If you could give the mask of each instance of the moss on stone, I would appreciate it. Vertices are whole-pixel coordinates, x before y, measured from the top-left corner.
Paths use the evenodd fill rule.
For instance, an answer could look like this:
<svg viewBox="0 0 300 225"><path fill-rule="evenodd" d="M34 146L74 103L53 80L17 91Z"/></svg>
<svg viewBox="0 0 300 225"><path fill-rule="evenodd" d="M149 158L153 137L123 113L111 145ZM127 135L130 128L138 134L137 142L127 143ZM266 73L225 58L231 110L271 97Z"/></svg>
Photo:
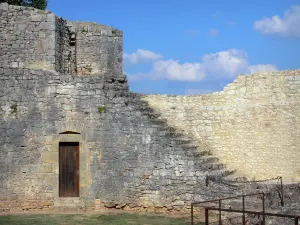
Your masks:
<svg viewBox="0 0 300 225"><path fill-rule="evenodd" d="M82 32L83 33L87 33L88 31L89 30L85 29L85 27L82 27L81 33Z"/></svg>
<svg viewBox="0 0 300 225"><path fill-rule="evenodd" d="M98 107L98 112L100 113L104 112L105 114L106 110L106 105L101 105L103 106Z"/></svg>
<svg viewBox="0 0 300 225"><path fill-rule="evenodd" d="M17 104L13 104L10 108L11 110L11 114L15 115L16 117L17 113Z"/></svg>

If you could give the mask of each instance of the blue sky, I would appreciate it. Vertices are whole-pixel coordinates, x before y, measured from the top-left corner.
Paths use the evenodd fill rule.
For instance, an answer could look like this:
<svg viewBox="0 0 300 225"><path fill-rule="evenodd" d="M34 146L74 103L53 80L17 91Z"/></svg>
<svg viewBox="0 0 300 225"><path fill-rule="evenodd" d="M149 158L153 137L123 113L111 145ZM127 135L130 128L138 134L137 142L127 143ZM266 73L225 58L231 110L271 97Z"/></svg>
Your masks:
<svg viewBox="0 0 300 225"><path fill-rule="evenodd" d="M115 27L122 30L124 35L124 72L128 75L130 90L141 93L162 94L199 94L222 90L225 85L233 81L240 74L249 74L259 71L266 71L292 69L300 69L300 0L201 0L153 0L149 1L143 0L89 0L85 1L73 0L49 0L48 9L57 15L69 20L95 22Z"/></svg>

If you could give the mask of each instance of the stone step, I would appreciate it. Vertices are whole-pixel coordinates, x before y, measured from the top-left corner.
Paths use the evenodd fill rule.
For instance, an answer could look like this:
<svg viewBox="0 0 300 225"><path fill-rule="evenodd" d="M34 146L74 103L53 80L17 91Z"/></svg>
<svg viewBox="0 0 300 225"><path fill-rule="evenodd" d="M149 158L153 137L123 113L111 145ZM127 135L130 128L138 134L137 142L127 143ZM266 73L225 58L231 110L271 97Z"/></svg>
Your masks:
<svg viewBox="0 0 300 225"><path fill-rule="evenodd" d="M225 168L225 165L221 163L208 163L210 164L205 164L202 166L206 169L211 171L216 170L220 170Z"/></svg>
<svg viewBox="0 0 300 225"><path fill-rule="evenodd" d="M199 164L200 162L203 163L214 163L219 161L220 160L216 157L211 155L205 155L200 158L199 159Z"/></svg>
<svg viewBox="0 0 300 225"><path fill-rule="evenodd" d="M236 171L235 170L231 170L226 168L223 169L211 171L207 171L206 174L206 176L214 177L218 178L216 177L221 177L219 178L224 177L232 174Z"/></svg>
<svg viewBox="0 0 300 225"><path fill-rule="evenodd" d="M183 145L185 148L186 144L188 144L192 142L192 141L187 139L181 138L173 138L175 139L170 142L173 143L176 145L178 144L179 145Z"/></svg>
<svg viewBox="0 0 300 225"><path fill-rule="evenodd" d="M149 112L142 111L142 115L147 116L148 118L155 119L159 119L157 118L161 117L161 115L157 113Z"/></svg>
<svg viewBox="0 0 300 225"><path fill-rule="evenodd" d="M167 123L168 122L164 119L157 119L155 120L150 122L153 124L163 126L161 127L168 126ZM149 117L147 116L141 116L142 119L149 119Z"/></svg>
<svg viewBox="0 0 300 225"><path fill-rule="evenodd" d="M193 148L197 148L198 149L199 148L197 144L192 140L190 143L185 143L184 146L188 148L190 147Z"/></svg>
<svg viewBox="0 0 300 225"><path fill-rule="evenodd" d="M200 161L201 159L201 158L205 156L209 156L209 152L204 150L200 151L202 150L198 150L198 148L196 147L192 148L189 148L194 151L193 154L194 157L199 157ZM197 160L199 159L194 159Z"/></svg>

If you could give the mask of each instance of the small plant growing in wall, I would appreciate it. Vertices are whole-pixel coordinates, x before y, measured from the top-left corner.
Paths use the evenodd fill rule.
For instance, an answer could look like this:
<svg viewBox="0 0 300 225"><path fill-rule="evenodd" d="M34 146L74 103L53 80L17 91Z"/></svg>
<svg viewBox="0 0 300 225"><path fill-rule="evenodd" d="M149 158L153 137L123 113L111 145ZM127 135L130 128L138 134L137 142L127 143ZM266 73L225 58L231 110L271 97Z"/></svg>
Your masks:
<svg viewBox="0 0 300 225"><path fill-rule="evenodd" d="M14 117L17 117L17 104L13 104L10 108L11 110L11 114L16 116Z"/></svg>
<svg viewBox="0 0 300 225"><path fill-rule="evenodd" d="M87 28L86 30L84 26L81 31L83 33L87 33L88 32Z"/></svg>
<svg viewBox="0 0 300 225"><path fill-rule="evenodd" d="M118 30L115 28L112 29L112 34L115 35L117 34Z"/></svg>
<svg viewBox="0 0 300 225"><path fill-rule="evenodd" d="M118 34L118 30L119 31L116 27L112 26L111 25L112 31L113 36L114 35Z"/></svg>
<svg viewBox="0 0 300 225"><path fill-rule="evenodd" d="M98 107L98 112L101 113L105 113L106 111L106 105L101 105L103 106Z"/></svg>

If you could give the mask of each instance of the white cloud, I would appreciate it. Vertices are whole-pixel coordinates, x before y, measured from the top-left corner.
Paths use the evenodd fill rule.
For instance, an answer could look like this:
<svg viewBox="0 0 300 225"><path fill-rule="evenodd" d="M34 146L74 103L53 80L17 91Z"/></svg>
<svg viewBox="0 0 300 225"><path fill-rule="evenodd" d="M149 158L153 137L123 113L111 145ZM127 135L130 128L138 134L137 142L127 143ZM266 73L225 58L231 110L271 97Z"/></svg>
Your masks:
<svg viewBox="0 0 300 225"><path fill-rule="evenodd" d="M262 72L267 72L276 71L278 70L276 66L276 65L267 64L263 65L264 64L257 64L259 65L249 66L248 69L251 74L253 73Z"/></svg>
<svg viewBox="0 0 300 225"><path fill-rule="evenodd" d="M229 50L205 55L201 58L201 61L192 63L188 62L181 63L177 60L172 59L166 60L153 60L153 66L152 71L148 73L144 73L129 75L127 79L134 81L134 80L149 79L164 79L182 81L200 81L207 77L230 78L234 78L240 74L270 71L278 70L275 65L267 64L249 65L247 53L244 50L230 49ZM156 54L152 52L155 56Z"/></svg>
<svg viewBox="0 0 300 225"><path fill-rule="evenodd" d="M221 76L230 77L234 77L238 74L243 72L248 65L248 59L247 54L245 51L234 49L228 49L230 50L204 55L202 58L202 64L205 68L206 74L210 75Z"/></svg>
<svg viewBox="0 0 300 225"><path fill-rule="evenodd" d="M161 60L153 62L153 73L156 78L166 78L170 80L193 81L198 81L202 80L207 76L215 76L234 77L238 74L244 72L248 65L247 55L244 51L240 51L235 49L231 49L227 51L216 52L218 53L204 55L201 62L189 63L181 63L177 60L169 59L171 60Z"/></svg>
<svg viewBox="0 0 300 225"><path fill-rule="evenodd" d="M219 35L220 32L218 32L220 31L214 28L211 28L209 32L209 34L211 37L215 37Z"/></svg>
<svg viewBox="0 0 300 225"><path fill-rule="evenodd" d="M125 53L124 54L124 61L126 61L132 64L136 64L145 62L149 62L157 60L162 58L162 56L161 55L148 50L140 49L137 50L137 51L131 54Z"/></svg>
<svg viewBox="0 0 300 225"><path fill-rule="evenodd" d="M166 78L170 80L179 80L184 81L182 80L188 81L201 80L205 77L204 72L200 63L186 63L180 64L179 61L178 61L171 59L169 60L161 60L154 62L153 67L153 73L156 79L157 78Z"/></svg>
<svg viewBox="0 0 300 225"><path fill-rule="evenodd" d="M281 19L281 17L277 15L273 16L270 18L265 18L254 23L254 27L255 29L263 34L268 35L277 35L283 37L296 37L300 38L300 31L299 27L300 21L300 6L292 6L292 7L288 9L284 12L284 15Z"/></svg>

